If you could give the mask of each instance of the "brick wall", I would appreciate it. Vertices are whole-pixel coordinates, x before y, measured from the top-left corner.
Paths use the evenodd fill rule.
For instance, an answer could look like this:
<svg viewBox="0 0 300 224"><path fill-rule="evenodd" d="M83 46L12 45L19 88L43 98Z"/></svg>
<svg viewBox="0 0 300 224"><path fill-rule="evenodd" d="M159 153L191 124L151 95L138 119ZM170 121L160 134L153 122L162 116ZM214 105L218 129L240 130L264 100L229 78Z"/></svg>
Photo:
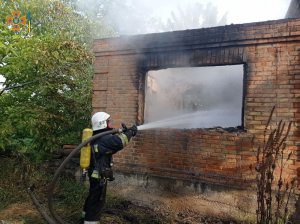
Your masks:
<svg viewBox="0 0 300 224"><path fill-rule="evenodd" d="M145 82L146 71L175 67L206 66L244 64L244 125L243 130L203 129L163 129L140 131L127 148L123 150L114 156L116 168L125 171L154 174L164 176L203 180L211 182L248 187L255 184L253 180L254 176L249 170L249 165L256 161L255 152L263 140L263 131L272 107L277 106L270 126L274 126L281 119L286 122L294 121L288 143L288 152L293 151L292 159L287 165L283 175L286 182L296 175L300 176L300 64L299 58L300 40L300 19L286 19L282 20L181 31L96 40L94 42L94 52L96 56L94 67L95 76L94 81L93 112L104 111L111 114L115 125L123 122L129 125L143 123Z"/></svg>

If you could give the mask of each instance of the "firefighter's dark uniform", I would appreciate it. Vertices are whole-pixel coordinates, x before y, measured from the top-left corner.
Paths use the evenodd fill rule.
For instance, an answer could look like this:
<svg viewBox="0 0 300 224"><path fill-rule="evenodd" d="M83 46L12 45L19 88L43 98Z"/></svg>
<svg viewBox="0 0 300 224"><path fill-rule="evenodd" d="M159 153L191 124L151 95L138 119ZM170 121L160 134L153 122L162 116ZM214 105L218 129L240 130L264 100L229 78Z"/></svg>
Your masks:
<svg viewBox="0 0 300 224"><path fill-rule="evenodd" d="M106 192L107 180L113 180L113 177L111 169L113 161L112 160L112 155L121 150L126 146L127 146L132 136L132 131L127 131L120 135L109 135L103 136L97 139L91 143L92 148L91 165L89 169L89 175L90 185L89 194L85 202L84 208L82 214L82 218L81 223L88 224L98 224L105 205ZM97 132L93 135L100 133L101 132Z"/></svg>

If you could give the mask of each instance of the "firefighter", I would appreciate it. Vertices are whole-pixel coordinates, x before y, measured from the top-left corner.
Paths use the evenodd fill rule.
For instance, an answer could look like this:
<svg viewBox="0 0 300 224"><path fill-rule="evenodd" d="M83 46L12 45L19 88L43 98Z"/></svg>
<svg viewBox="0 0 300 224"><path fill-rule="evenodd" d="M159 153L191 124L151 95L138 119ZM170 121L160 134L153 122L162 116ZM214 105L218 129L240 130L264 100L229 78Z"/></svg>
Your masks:
<svg viewBox="0 0 300 224"><path fill-rule="evenodd" d="M105 206L106 191L107 185L107 181L111 181L114 180L113 174L111 168L113 165L113 155L127 146L131 138L137 134L137 128L134 124L133 126L120 135L106 135L99 138L91 142L92 153L91 158L91 164L89 168L88 173L90 184L89 194L85 202L82 214L81 224L100 224L99 220ZM94 114L92 118L92 123L93 135L113 129L109 119L111 116L104 112L99 112Z"/></svg>

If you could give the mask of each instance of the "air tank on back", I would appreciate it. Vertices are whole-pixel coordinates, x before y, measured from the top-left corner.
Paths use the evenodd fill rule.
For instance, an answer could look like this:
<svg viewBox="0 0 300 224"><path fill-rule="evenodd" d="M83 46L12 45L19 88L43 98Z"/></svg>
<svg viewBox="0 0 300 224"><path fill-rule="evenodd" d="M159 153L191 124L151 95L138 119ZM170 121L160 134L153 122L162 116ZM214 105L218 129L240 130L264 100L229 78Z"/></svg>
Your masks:
<svg viewBox="0 0 300 224"><path fill-rule="evenodd" d="M91 153L91 147L89 142L86 146L81 148L80 163L81 168L82 166L83 172L83 177L85 177L87 171L85 170L89 167L90 163ZM83 142L93 136L93 130L88 128L83 130L82 138L82 142Z"/></svg>

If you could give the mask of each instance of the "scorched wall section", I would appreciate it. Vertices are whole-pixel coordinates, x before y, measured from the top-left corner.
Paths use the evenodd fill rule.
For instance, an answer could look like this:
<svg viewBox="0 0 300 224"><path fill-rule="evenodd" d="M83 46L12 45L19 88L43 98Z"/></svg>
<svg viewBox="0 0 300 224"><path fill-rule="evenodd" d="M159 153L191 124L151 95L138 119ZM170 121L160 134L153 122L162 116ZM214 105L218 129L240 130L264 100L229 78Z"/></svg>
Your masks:
<svg viewBox="0 0 300 224"><path fill-rule="evenodd" d="M114 156L116 168L123 171L127 170L131 172L148 173L164 176L195 179L232 185L249 186L255 184L248 166L256 161L255 151L263 141L263 131L273 105L277 107L271 123L272 127L282 119L286 122L293 120L294 124L288 142L288 150L293 152L292 160L288 163L284 173L285 182L300 173L300 133L299 129L300 107L300 63L299 59L300 39L300 19L287 19L282 20L191 30L103 39L94 41L94 51L96 58L94 69L95 75L94 81L93 112L104 111L111 114L115 125L124 122L129 125L143 123L144 107L145 75L147 71L175 67L208 66L244 64L244 127L240 129L226 129L218 128L209 130L191 129L163 129L140 131L128 147Z"/></svg>

